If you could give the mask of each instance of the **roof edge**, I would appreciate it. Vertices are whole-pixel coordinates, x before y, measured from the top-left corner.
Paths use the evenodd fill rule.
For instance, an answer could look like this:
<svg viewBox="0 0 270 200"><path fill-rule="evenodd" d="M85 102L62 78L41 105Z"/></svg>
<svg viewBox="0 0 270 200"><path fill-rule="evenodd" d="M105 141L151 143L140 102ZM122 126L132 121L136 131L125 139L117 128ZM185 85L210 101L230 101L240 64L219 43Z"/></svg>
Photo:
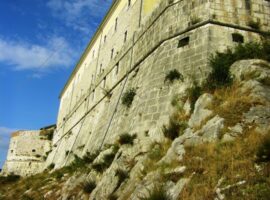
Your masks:
<svg viewBox="0 0 270 200"><path fill-rule="evenodd" d="M68 79L59 95L59 99L61 98L63 94L66 90L74 76L78 70L80 65L84 60L88 52L91 48L99 35L99 34L103 29L104 25L106 25L106 23L109 18L109 16L113 11L116 7L120 1L121 0L114 0L112 3L112 4L106 14L96 31L95 33L90 40L90 41L87 46L83 52L83 53L76 65Z"/></svg>

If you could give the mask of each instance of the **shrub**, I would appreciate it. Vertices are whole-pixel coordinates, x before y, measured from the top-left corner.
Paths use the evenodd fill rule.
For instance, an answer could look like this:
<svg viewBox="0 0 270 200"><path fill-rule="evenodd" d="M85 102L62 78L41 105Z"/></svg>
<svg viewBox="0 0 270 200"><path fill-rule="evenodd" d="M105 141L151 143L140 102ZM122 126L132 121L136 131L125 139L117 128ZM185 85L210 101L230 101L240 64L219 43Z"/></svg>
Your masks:
<svg viewBox="0 0 270 200"><path fill-rule="evenodd" d="M132 135L131 135L127 133L122 133L124 134L121 134L118 141L121 145L128 144L133 145L134 143L134 139L136 138L136 134Z"/></svg>
<svg viewBox="0 0 270 200"><path fill-rule="evenodd" d="M193 113L195 106L195 104L197 100L200 96L202 93L202 88L198 86L196 84L187 92L189 93L189 97L191 110Z"/></svg>
<svg viewBox="0 0 270 200"><path fill-rule="evenodd" d="M192 17L190 22L192 26L193 25L194 25L202 21L200 18L196 17Z"/></svg>
<svg viewBox="0 0 270 200"><path fill-rule="evenodd" d="M117 169L116 171L116 175L118 178L118 185L120 186L122 182L126 180L129 176L127 171L121 169Z"/></svg>
<svg viewBox="0 0 270 200"><path fill-rule="evenodd" d="M172 70L171 70L166 74L164 82L167 82L172 83L176 80L180 80L179 79L183 81L183 76L178 70L174 69Z"/></svg>
<svg viewBox="0 0 270 200"><path fill-rule="evenodd" d="M20 176L18 175L11 174L5 177L3 176L4 177L0 177L0 184L5 184L17 182L20 178Z"/></svg>
<svg viewBox="0 0 270 200"><path fill-rule="evenodd" d="M170 117L169 124L168 126L163 125L163 132L164 136L172 140L173 140L179 136L179 135L183 134L183 132L187 127L187 126L186 122L182 122L177 119L174 117Z"/></svg>
<svg viewBox="0 0 270 200"><path fill-rule="evenodd" d="M54 169L55 165L54 163L51 163L47 168L50 170Z"/></svg>
<svg viewBox="0 0 270 200"><path fill-rule="evenodd" d="M270 41L265 39L262 43L252 42L247 43L243 44L239 44L232 50L233 49L228 49L223 53L217 52L216 54L212 54L209 60L210 67L212 68L212 72L210 74L208 78L206 87L208 87L208 89L214 89L216 88L230 85L232 82L232 78L230 72L230 66L235 62L239 60L246 59L261 59L265 60L270 61Z"/></svg>
<svg viewBox="0 0 270 200"><path fill-rule="evenodd" d="M248 26L256 30L260 30L261 24L260 26L260 22L256 22L256 21L251 20L248 22Z"/></svg>
<svg viewBox="0 0 270 200"><path fill-rule="evenodd" d="M95 181L91 180L90 180L86 181L86 182L82 184L82 188L84 192L85 193L89 194L96 188L96 184Z"/></svg>
<svg viewBox="0 0 270 200"><path fill-rule="evenodd" d="M110 166L113 161L115 157L115 154L118 152L113 151L113 152L109 154L105 154L103 158L103 161L98 162L93 164L92 167L94 170L101 173L102 172L109 167L110 167Z"/></svg>
<svg viewBox="0 0 270 200"><path fill-rule="evenodd" d="M258 148L256 158L257 156L257 162L270 162L270 133L268 133L264 138L262 143Z"/></svg>
<svg viewBox="0 0 270 200"><path fill-rule="evenodd" d="M60 180L63 176L64 175L61 171L57 171L54 173L54 177L58 180Z"/></svg>
<svg viewBox="0 0 270 200"><path fill-rule="evenodd" d="M108 196L108 200L117 200L118 198L119 197L115 194L113 193Z"/></svg>
<svg viewBox="0 0 270 200"><path fill-rule="evenodd" d="M21 199L22 200L34 200L34 198L26 194L24 194Z"/></svg>
<svg viewBox="0 0 270 200"><path fill-rule="evenodd" d="M83 159L85 163L92 163L96 158L99 154L101 152L98 151L96 151L92 153L88 152L83 156Z"/></svg>
<svg viewBox="0 0 270 200"><path fill-rule="evenodd" d="M132 104L134 98L136 94L136 89L134 88L130 88L132 89L129 89L123 94L122 99L122 104L129 108Z"/></svg>
<svg viewBox="0 0 270 200"><path fill-rule="evenodd" d="M105 162L97 162L99 163L94 163L92 166L93 169L97 172L102 173L106 168L105 164L103 163Z"/></svg>
<svg viewBox="0 0 270 200"><path fill-rule="evenodd" d="M152 190L154 191L151 191L148 197L143 197L142 200L168 200L173 199L167 194L166 193L166 192L163 186L157 186Z"/></svg>

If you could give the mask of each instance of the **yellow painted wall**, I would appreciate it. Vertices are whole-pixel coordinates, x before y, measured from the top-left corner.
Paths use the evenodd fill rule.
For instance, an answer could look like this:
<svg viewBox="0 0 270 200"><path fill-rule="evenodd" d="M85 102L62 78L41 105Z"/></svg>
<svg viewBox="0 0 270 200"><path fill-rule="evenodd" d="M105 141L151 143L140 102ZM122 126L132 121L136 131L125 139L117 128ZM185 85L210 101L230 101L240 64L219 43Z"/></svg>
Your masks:
<svg viewBox="0 0 270 200"><path fill-rule="evenodd" d="M143 0L143 16L147 16L154 10L161 0Z"/></svg>

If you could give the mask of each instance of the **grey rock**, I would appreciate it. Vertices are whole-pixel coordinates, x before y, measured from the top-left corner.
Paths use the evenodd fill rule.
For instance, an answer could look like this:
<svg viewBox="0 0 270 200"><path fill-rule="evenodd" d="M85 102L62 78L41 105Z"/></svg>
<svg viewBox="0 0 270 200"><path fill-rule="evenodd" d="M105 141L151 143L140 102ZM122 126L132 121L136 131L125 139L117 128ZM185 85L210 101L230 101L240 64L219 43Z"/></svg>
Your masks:
<svg viewBox="0 0 270 200"><path fill-rule="evenodd" d="M194 111L189 120L188 125L193 128L193 127L197 127L201 125L207 118L212 117L210 116L214 113L212 111L207 108L210 107L213 102L213 96L210 94L206 93L202 95L201 95L197 101L195 105Z"/></svg>

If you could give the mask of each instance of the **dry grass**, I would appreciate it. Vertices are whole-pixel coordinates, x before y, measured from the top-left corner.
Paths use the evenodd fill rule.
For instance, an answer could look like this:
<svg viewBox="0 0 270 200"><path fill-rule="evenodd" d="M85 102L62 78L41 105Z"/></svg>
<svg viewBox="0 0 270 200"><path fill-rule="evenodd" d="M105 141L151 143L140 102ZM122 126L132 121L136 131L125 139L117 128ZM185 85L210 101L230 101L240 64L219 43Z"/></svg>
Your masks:
<svg viewBox="0 0 270 200"><path fill-rule="evenodd" d="M219 180L223 177L224 181L221 187L223 187L245 180L246 184L237 188L233 188L225 193L227 199L235 200L242 199L254 199L266 200L270 192L270 162L260 166L262 167L262 171L258 172L255 167L256 153L260 145L262 144L264 137L258 134L253 131L249 131L246 135L246 137L238 138L235 142L225 143L214 143L204 144L188 149L183 161L183 164L188 167L187 176L195 172L195 174L188 185L185 188L181 195L181 199L198 200L203 200L214 199L215 195L215 188Z"/></svg>
<svg viewBox="0 0 270 200"><path fill-rule="evenodd" d="M239 88L240 88L239 84L236 83L229 87L218 89L214 92L215 101L211 109L217 114L221 117L225 119L225 126L233 126L240 122L244 113L249 111L249 110L252 106L262 104L261 102L256 102L252 101L249 95L249 92L243 93L240 92Z"/></svg>

